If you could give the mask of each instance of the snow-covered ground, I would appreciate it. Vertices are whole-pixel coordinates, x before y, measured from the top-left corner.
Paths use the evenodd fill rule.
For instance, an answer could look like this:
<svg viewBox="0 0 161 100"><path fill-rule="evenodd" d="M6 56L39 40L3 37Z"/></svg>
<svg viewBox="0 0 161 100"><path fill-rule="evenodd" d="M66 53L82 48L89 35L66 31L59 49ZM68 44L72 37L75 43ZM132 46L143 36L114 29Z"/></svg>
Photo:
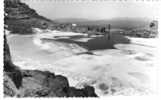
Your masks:
<svg viewBox="0 0 161 100"><path fill-rule="evenodd" d="M15 63L15 64L19 65L22 69L32 69L47 70L55 72L57 74L62 74L68 77L70 85L76 86L76 87L80 88L85 85L92 85L96 88L96 92L99 96L116 95L133 95L152 94L156 92L156 79L157 81L156 72L155 60L156 53L155 55L156 49L156 43L157 39L153 39L133 38L128 37L131 41L131 43L125 44L120 43L114 45L115 49L111 48L112 49L93 50L91 51L94 55L83 53L89 51L79 45L74 43L70 43L55 41L58 38L67 37L63 39L68 39L69 36L77 35L77 33L63 32L58 32L54 31L52 32L43 34L29 35L24 36L20 35L12 35L8 36L8 41L10 46L12 57ZM87 42L92 38L78 38L74 41L83 42ZM44 42L41 38L50 39ZM83 36L84 34L79 33L78 36ZM81 52L82 54L77 55Z"/></svg>

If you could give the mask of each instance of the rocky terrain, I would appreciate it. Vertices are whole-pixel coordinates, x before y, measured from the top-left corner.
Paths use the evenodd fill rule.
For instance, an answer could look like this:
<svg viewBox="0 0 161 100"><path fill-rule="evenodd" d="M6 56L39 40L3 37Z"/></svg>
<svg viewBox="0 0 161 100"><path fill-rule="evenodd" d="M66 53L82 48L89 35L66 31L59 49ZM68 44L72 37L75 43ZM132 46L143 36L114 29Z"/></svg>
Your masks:
<svg viewBox="0 0 161 100"><path fill-rule="evenodd" d="M46 17L41 16L38 14L37 14L35 10L30 8L29 6L24 3L21 3L20 0L4 0L4 6L5 16L4 21L6 26L4 27L9 30L13 33L20 34L29 34L33 33L32 28L39 28L44 29L48 28L53 27L54 23L50 20L45 18Z"/></svg>
<svg viewBox="0 0 161 100"><path fill-rule="evenodd" d="M117 34L112 34L110 41L106 35L106 27L102 26L82 25L74 25L71 23L56 23L37 14L36 11L32 9L24 3L22 3L18 0L5 0L5 34L8 30L9 35L5 35L4 40L4 96L7 97L92 97L112 95L123 95L146 94L150 94L154 87L155 89L155 77L152 73L156 73L153 63L155 48L152 44L156 43L154 39L144 39L147 38L156 37L157 30L156 23L150 24L150 29L148 23L147 28L141 28L125 31L113 31ZM37 32L34 32L36 28ZM135 38L140 37L142 38Z"/></svg>
<svg viewBox="0 0 161 100"><path fill-rule="evenodd" d="M48 71L32 70L22 70L20 69L12 63L12 60L10 54L9 47L7 43L6 37L4 37L4 96L6 97L10 96L9 97L17 96L15 97L97 97L97 96L93 87L89 86L86 86L82 89L78 89L69 86L69 83L67 78L61 75L55 75L55 74Z"/></svg>
<svg viewBox="0 0 161 100"><path fill-rule="evenodd" d="M23 70L14 64L11 58L10 50L7 41L6 35L4 35L4 96L7 97L97 97L97 96L93 87L89 86L85 86L84 88L80 89L76 89L75 87L71 87L69 84L67 77L60 75L55 75L55 74L48 71L32 70ZM42 29L51 27L54 24L51 21L37 14L33 9L29 8L26 4L22 3L18 0L6 0L4 1L5 7L5 29L7 29L12 32L10 33L24 34L28 34L33 33L32 28L42 28Z"/></svg>

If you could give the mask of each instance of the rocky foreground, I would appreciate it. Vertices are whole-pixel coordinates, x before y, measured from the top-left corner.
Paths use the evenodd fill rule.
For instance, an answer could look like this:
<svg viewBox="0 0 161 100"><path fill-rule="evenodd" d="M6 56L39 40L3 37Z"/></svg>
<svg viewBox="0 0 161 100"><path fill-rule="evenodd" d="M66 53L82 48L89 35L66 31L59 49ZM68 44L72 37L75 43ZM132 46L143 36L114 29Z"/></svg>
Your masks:
<svg viewBox="0 0 161 100"><path fill-rule="evenodd" d="M9 47L7 43L6 36L4 39L4 96L7 97L15 97L13 96L20 97L97 97L97 96L93 87L90 86L86 86L82 89L78 89L69 86L69 83L67 78L61 75L55 75L55 74L48 71L30 70L22 70L20 69L12 63Z"/></svg>
<svg viewBox="0 0 161 100"><path fill-rule="evenodd" d="M15 96L20 97L95 97L97 96L94 91L94 88L89 86L84 87L86 88L81 89L77 89L69 86L68 79L65 77L60 75L56 75L53 73L47 71L31 70L22 70L13 64L11 58L9 48L5 37L4 46L4 93L5 97L11 96L11 97Z"/></svg>

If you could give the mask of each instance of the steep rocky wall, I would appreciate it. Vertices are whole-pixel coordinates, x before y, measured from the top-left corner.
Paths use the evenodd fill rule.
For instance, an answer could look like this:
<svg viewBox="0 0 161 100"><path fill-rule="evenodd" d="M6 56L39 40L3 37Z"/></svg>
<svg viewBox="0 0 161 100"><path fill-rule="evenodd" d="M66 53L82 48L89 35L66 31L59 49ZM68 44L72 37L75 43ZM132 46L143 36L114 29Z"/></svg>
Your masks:
<svg viewBox="0 0 161 100"><path fill-rule="evenodd" d="M14 97L12 96L21 97L97 97L97 96L93 87L89 86L86 86L82 89L77 89L73 87L70 87L67 77L65 77L61 75L55 75L55 74L48 71L30 70L24 70L18 69L20 68L15 65L14 65L12 61L8 43L7 42L6 36L4 34L4 81L4 96L7 97Z"/></svg>

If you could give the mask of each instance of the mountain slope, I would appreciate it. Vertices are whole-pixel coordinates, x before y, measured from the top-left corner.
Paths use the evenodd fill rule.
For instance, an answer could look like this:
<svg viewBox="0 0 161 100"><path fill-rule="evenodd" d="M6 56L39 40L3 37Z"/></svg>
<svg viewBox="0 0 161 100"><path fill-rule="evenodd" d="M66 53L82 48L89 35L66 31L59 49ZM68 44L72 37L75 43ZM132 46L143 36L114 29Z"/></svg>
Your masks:
<svg viewBox="0 0 161 100"><path fill-rule="evenodd" d="M41 28L43 29L48 28L53 26L54 24L51 20L44 18L46 17L41 16L38 14L37 14L35 10L30 8L29 6L24 3L21 3L20 0L5 0L4 3L5 19L4 17L5 28L9 30L10 31L12 32L10 33L23 34L28 34L33 33L32 28Z"/></svg>

